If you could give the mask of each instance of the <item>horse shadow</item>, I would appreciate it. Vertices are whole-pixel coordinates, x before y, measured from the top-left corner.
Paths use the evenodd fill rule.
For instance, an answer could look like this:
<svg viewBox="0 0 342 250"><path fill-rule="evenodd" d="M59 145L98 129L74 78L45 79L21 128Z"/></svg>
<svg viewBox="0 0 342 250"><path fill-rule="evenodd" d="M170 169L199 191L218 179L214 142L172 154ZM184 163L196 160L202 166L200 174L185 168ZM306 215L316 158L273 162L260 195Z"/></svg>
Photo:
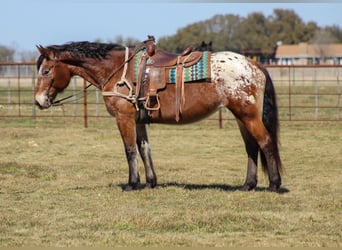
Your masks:
<svg viewBox="0 0 342 250"><path fill-rule="evenodd" d="M173 182L170 182L166 183L157 184L156 189L164 189L170 187L174 187L189 190L203 190L207 189L214 190L219 190L228 192L232 192L241 191L242 186L240 185L217 184L194 184ZM251 192L268 192L268 188L266 187L257 187ZM276 193L283 194L290 192L290 190L286 188L282 187L278 190L279 191ZM141 190L146 189L146 186L140 183L136 189L137 190ZM126 190L127 184L119 184L119 185L122 189L124 192Z"/></svg>

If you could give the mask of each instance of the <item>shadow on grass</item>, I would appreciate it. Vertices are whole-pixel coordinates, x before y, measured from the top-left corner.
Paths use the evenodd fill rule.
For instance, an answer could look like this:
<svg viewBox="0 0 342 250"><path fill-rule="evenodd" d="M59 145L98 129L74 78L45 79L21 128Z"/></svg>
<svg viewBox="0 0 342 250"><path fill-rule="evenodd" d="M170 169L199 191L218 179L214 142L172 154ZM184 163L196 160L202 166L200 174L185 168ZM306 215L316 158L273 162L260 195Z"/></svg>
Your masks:
<svg viewBox="0 0 342 250"><path fill-rule="evenodd" d="M174 182L168 182L170 183L166 183L158 184L156 188L160 188L175 187L190 190L196 190L213 189L225 191L230 192L241 191L242 186L238 185L239 186L235 186L224 184L186 184ZM269 192L268 188L264 187L257 187L252 191L259 192ZM290 192L290 190L286 188L281 187L277 193L282 194ZM139 184L137 188L134 190L142 190L146 188L146 186L142 184ZM123 191L126 191L128 186L127 184L119 184Z"/></svg>

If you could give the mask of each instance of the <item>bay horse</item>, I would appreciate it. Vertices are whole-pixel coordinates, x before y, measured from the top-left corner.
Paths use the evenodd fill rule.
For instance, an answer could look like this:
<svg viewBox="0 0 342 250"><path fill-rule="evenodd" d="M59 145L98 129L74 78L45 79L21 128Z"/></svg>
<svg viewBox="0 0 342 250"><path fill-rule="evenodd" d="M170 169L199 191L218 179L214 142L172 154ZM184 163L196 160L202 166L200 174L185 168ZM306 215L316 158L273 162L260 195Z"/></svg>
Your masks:
<svg viewBox="0 0 342 250"><path fill-rule="evenodd" d="M139 102L139 97L135 90L138 83L133 78L130 72L134 70L131 63L138 50L116 44L83 42L73 42L65 44L44 47L37 46L40 55L37 60L37 84L34 94L35 102L42 110L54 105L56 96L67 87L72 76L78 75L100 90L104 93L112 93L103 96L106 107L109 113L114 116L123 142L129 169L128 185L123 190L128 191L138 189L140 185L140 178L138 168L138 152L141 157L145 168L146 188L154 188L157 183L146 126L149 123L180 124L186 124L198 121L217 111L220 106L225 106L233 113L237 121L245 146L248 157L247 166L247 175L241 190L247 191L255 189L257 185L257 177L258 155L259 151L264 173L268 173L269 183L269 191L279 191L281 184L281 175L282 165L280 157L278 144L279 124L275 89L269 74L263 66L239 54L227 51L212 53L210 59L211 68L209 81L196 81L184 84L183 97L186 101L182 105L181 111L178 121L175 117L179 111L175 106L176 90L175 84L167 84L164 89L158 91L158 107L147 111L137 103L147 101L143 98ZM148 114L141 118L142 113ZM157 105L156 101L150 105Z"/></svg>

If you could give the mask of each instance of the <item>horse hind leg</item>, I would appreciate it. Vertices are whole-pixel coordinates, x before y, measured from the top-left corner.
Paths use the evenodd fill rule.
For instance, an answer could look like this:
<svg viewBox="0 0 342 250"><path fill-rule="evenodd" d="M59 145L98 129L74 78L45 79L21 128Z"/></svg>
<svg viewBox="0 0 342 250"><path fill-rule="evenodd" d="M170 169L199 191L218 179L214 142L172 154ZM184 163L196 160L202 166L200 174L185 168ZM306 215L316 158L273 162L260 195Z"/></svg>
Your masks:
<svg viewBox="0 0 342 250"><path fill-rule="evenodd" d="M265 140L269 143L266 143L261 149L261 159L264 171L268 171L269 183L269 191L276 192L278 192L280 188L281 184L281 174L280 176L281 168L281 164L279 156L277 150L275 150L276 145L275 147L273 140L269 137Z"/></svg>
<svg viewBox="0 0 342 250"><path fill-rule="evenodd" d="M147 132L145 124L137 124L136 126L137 138L137 143L138 149L144 164L145 169L146 181L146 187L149 188L154 188L157 184L157 180L152 161L150 144L149 144Z"/></svg>
<svg viewBox="0 0 342 250"><path fill-rule="evenodd" d="M257 164L259 147L256 141L246 128L243 123L238 120L237 120L241 134L245 144L245 148L248 156L247 170L247 174L246 179L244 184L240 189L240 190L245 191L254 190L257 185Z"/></svg>
<svg viewBox="0 0 342 250"><path fill-rule="evenodd" d="M249 120L244 123L246 127L249 132L257 142L260 149L261 157L262 164L264 172L268 172L269 182L269 191L278 191L280 187L281 183L281 178L280 174L281 168L281 163L279 155L277 141L274 140L265 127L262 121L258 119L252 119L254 120Z"/></svg>

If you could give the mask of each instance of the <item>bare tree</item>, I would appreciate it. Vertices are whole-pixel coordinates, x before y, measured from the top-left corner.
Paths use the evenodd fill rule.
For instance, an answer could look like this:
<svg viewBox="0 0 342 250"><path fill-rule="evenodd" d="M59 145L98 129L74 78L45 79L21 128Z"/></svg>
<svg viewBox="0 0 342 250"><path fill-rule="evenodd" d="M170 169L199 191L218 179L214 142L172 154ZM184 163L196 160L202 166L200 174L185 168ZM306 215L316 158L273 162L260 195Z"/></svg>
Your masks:
<svg viewBox="0 0 342 250"><path fill-rule="evenodd" d="M3 61L9 62L14 60L14 58L15 50L12 48L6 46L0 45L0 61L5 62Z"/></svg>
<svg viewBox="0 0 342 250"><path fill-rule="evenodd" d="M331 57L333 53L331 50L331 46L330 45L337 42L337 39L328 31L324 29L320 29L316 31L314 36L311 40L311 42L314 46L314 52L317 56L321 64L322 63L326 63L328 57Z"/></svg>

